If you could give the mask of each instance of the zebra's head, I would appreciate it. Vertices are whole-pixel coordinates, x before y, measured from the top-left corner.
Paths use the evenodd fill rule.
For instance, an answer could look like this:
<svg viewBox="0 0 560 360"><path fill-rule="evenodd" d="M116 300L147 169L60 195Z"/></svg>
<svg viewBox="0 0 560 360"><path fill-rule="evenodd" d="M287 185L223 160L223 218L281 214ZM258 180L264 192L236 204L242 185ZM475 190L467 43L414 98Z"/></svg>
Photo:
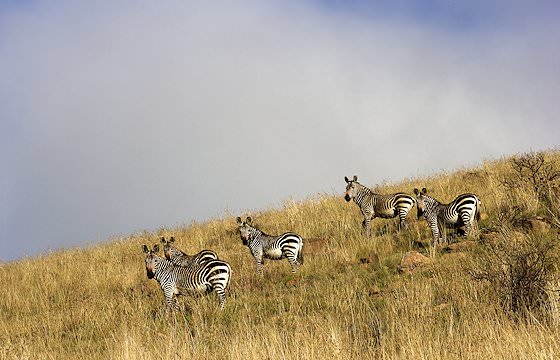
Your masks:
<svg viewBox="0 0 560 360"><path fill-rule="evenodd" d="M239 227L240 235L244 245L247 245L249 241L251 234L254 230L253 226L252 225L252 219L249 215L244 222L241 218L242 217L237 217L237 223Z"/></svg>
<svg viewBox="0 0 560 360"><path fill-rule="evenodd" d="M160 260L161 259L157 254L159 251L159 245L157 244L154 245L152 250L148 250L150 249L144 243L143 248L143 252L147 254L145 261L146 265L146 270L148 279L152 279L155 275L155 269L156 265Z"/></svg>
<svg viewBox="0 0 560 360"><path fill-rule="evenodd" d="M425 196L427 192L427 188L423 188L421 191L416 188L414 188L414 194L416 195L417 207L417 219L420 219L424 213L427 205L426 203L427 197Z"/></svg>
<svg viewBox="0 0 560 360"><path fill-rule="evenodd" d="M163 248L164 255L167 260L171 260L174 258L182 255L182 252L178 249L174 247L174 243L175 239L172 235L169 240L165 240L164 236L163 238L162 236L161 241Z"/></svg>
<svg viewBox="0 0 560 360"><path fill-rule="evenodd" d="M349 180L345 175L345 180L347 184L344 199L348 202L353 199L356 195L358 180L356 175L354 175L352 180Z"/></svg>

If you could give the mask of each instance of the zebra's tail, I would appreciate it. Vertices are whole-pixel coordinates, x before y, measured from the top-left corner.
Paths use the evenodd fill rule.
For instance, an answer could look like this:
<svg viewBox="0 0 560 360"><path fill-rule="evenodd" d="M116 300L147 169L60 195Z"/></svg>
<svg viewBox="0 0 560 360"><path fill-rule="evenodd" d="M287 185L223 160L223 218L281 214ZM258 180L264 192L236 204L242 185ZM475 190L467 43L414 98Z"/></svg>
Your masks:
<svg viewBox="0 0 560 360"><path fill-rule="evenodd" d="M303 242L304 241L300 240L301 241L301 245L298 252L297 259L298 263L301 265L305 264L304 263L303 250Z"/></svg>

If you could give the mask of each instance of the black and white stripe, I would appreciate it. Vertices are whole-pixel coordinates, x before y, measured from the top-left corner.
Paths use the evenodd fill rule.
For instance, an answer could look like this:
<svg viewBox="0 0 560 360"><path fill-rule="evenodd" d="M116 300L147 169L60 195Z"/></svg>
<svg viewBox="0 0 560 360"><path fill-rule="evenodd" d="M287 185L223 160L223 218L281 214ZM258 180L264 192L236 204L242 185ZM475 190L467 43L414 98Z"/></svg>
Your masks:
<svg viewBox="0 0 560 360"><path fill-rule="evenodd" d="M295 272L298 265L303 265L304 262L302 249L303 243L302 237L294 233L288 232L278 236L271 236L252 226L252 221L251 217L247 217L244 223L239 216L237 222L239 226L240 236L244 245L247 245L256 262L257 273L263 275L263 269L264 259L279 260L286 257L292 268L292 272Z"/></svg>
<svg viewBox="0 0 560 360"><path fill-rule="evenodd" d="M438 244L440 237L446 244L446 233L445 229L450 227L459 228L464 226L466 235L470 234L480 216L480 201L477 195L469 193L462 194L458 196L451 202L447 204L442 204L437 200L427 195L427 191L424 187L421 192L415 188L414 192L417 198L418 219L423 216L433 233L434 244Z"/></svg>
<svg viewBox="0 0 560 360"><path fill-rule="evenodd" d="M211 250L203 250L198 253L194 255L190 255L185 253L179 249L174 246L175 239L171 236L170 240L166 240L163 236L160 241L163 245L163 249L165 257L176 265L187 266L193 264L202 264L208 261L213 260L217 260L218 258L217 254Z"/></svg>
<svg viewBox="0 0 560 360"><path fill-rule="evenodd" d="M384 218L390 218L399 217L398 229L400 230L405 224L405 218L415 203L415 199L411 195L404 193L397 193L384 195L375 193L367 187L359 183L356 175L350 180L345 176L346 185L345 201L353 200L359 207L362 213L364 219L362 223L368 237L370 234L370 223L372 219L377 217Z"/></svg>
<svg viewBox="0 0 560 360"><path fill-rule="evenodd" d="M229 264L221 260L211 260L202 264L193 263L188 266L183 266L175 265L170 261L157 255L159 251L159 246L157 243L150 251L147 246L143 244L143 250L147 255L145 260L146 264L147 277L150 279L155 278L159 283L165 298L167 309L171 308L178 309L178 304L175 295L182 295L190 293L208 293L214 290L217 294L220 302L220 310L224 308L226 299L225 296L225 291L229 283L231 272Z"/></svg>

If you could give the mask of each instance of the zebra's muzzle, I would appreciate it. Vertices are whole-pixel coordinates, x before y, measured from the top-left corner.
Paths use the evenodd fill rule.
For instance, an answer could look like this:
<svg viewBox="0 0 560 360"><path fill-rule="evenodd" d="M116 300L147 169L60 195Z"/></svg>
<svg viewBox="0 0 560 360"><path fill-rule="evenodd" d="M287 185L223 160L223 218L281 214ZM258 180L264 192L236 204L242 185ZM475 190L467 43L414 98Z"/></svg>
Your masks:
<svg viewBox="0 0 560 360"><path fill-rule="evenodd" d="M151 271L147 269L146 271L147 273L147 278L150 279L154 278L154 273Z"/></svg>
<svg viewBox="0 0 560 360"><path fill-rule="evenodd" d="M348 203L351 199L351 198L347 193L344 198Z"/></svg>
<svg viewBox="0 0 560 360"><path fill-rule="evenodd" d="M424 212L422 210L418 209L417 212L417 218L418 220L422 218L420 217L422 217Z"/></svg>

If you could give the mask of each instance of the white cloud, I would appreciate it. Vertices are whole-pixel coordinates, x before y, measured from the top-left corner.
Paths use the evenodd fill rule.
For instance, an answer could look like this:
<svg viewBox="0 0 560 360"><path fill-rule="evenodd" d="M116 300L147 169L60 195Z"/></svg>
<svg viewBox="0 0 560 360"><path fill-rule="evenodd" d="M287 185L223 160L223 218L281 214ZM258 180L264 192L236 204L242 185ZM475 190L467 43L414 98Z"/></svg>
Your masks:
<svg viewBox="0 0 560 360"><path fill-rule="evenodd" d="M447 29L406 19L359 16L296 3L226 2L177 2L164 7L155 2L83 3L37 4L35 11L8 12L1 16L0 47L0 77L9 80L0 85L0 94L11 101L0 114L6 121L1 151L8 167L1 183L6 192L1 206L4 220L2 239L17 239L20 244L3 256L9 257L105 238L112 234L203 219L220 213L225 208L237 210L275 205L288 196L301 197L320 191L343 190L343 176L357 174L366 183L430 173L440 169L449 169L507 153L556 145L558 102L560 52L547 22L532 14L536 26L515 27L520 8L497 26L482 26L478 31Z"/></svg>

